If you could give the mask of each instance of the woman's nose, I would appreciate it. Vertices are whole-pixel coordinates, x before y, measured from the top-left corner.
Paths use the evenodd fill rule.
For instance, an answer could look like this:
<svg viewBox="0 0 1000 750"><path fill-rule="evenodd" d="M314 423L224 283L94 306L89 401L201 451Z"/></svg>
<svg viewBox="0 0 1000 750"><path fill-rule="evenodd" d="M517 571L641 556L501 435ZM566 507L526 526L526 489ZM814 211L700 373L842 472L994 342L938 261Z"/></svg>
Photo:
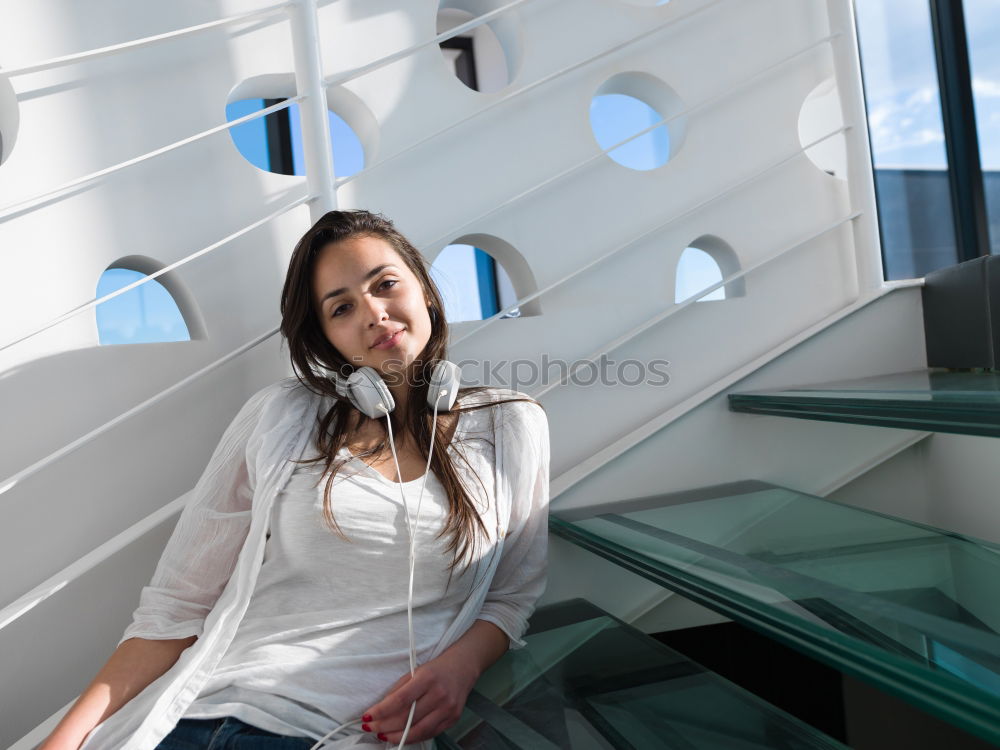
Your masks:
<svg viewBox="0 0 1000 750"><path fill-rule="evenodd" d="M369 326L376 325L388 317L385 307L384 301L372 296L366 298L367 312L368 322Z"/></svg>

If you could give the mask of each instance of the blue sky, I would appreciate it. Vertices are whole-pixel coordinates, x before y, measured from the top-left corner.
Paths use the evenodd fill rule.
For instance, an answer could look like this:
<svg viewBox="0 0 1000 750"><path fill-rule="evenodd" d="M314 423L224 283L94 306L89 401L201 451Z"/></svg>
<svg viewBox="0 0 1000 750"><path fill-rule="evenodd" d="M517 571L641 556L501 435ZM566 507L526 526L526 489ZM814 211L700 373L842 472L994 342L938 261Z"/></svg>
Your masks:
<svg viewBox="0 0 1000 750"><path fill-rule="evenodd" d="M946 167L946 160L940 103L928 0L858 0L856 4L873 154L876 167ZM1000 119L1000 6L996 0L965 0L976 111L983 169L1000 170L1000 139L996 134Z"/></svg>

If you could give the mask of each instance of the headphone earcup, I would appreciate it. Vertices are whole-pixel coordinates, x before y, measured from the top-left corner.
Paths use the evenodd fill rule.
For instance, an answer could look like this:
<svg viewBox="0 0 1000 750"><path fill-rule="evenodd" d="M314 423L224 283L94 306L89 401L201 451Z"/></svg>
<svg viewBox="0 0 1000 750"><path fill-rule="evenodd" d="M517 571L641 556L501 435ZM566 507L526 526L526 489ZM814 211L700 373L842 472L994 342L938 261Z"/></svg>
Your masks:
<svg viewBox="0 0 1000 750"><path fill-rule="evenodd" d="M436 402L437 403L438 412L450 411L456 400L461 383L461 369L455 364L445 360L440 360L434 367L430 377L430 382L427 393L427 404L433 410Z"/></svg>
<svg viewBox="0 0 1000 750"><path fill-rule="evenodd" d="M363 413L372 418L379 418L392 411L395 406L394 400L387 386L379 374L373 367L364 366L351 373L346 382L346 390L349 400ZM383 412L379 407L380 402L387 410Z"/></svg>

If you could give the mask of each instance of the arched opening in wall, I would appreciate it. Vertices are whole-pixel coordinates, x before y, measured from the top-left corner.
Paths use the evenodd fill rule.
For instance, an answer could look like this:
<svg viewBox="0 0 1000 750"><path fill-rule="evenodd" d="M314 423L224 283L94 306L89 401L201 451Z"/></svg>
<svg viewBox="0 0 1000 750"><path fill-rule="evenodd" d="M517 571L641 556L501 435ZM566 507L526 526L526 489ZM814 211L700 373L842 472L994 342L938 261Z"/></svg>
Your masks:
<svg viewBox="0 0 1000 750"><path fill-rule="evenodd" d="M704 290L739 272L740 264L735 252L726 242L712 235L703 235L690 243L681 254L676 268L674 302L681 303ZM745 296L745 278L741 277L731 281L700 298L699 302L724 300L729 298Z"/></svg>
<svg viewBox="0 0 1000 750"><path fill-rule="evenodd" d="M448 67L458 80L470 89L484 93L492 93L507 88L515 78L519 69L521 55L516 23L510 11L440 44L441 52ZM499 7L501 3L490 0L445 0L437 13L436 34L441 34Z"/></svg>
<svg viewBox="0 0 1000 750"><path fill-rule="evenodd" d="M95 307L96 321L99 343L103 345L173 342L204 338L204 327L191 296L175 277L168 273L141 284ZM99 298L145 278L164 267L152 259L142 256L130 256L115 261L102 274L98 282L96 293Z"/></svg>
<svg viewBox="0 0 1000 750"><path fill-rule="evenodd" d="M847 152L844 132L828 138L823 138L845 125L838 88L832 76L813 89L804 100L799 114L798 129L800 142L810 160L820 169L830 175L846 180L847 176ZM821 142L809 146L822 138Z"/></svg>
<svg viewBox="0 0 1000 750"><path fill-rule="evenodd" d="M0 77L0 165L10 156L14 147L19 127L19 109L16 94L9 80L5 77Z"/></svg>
<svg viewBox="0 0 1000 750"><path fill-rule="evenodd" d="M624 72L611 77L600 86L591 99L589 117L593 135L602 150L608 151L608 156L621 165L636 170L650 170L663 166L677 153L682 144L686 118L677 116L683 111L683 104L673 89L656 77L642 72ZM669 118L669 122L654 128L617 148L611 147Z"/></svg>
<svg viewBox="0 0 1000 750"><path fill-rule="evenodd" d="M229 132L234 144L241 155L257 168L279 174L303 176L306 172L299 105L295 103L284 109L233 127ZM375 118L367 107L353 92L339 86L327 90L328 119L335 177L346 178L359 172L374 159L378 137L378 129ZM226 107L226 117L229 122L282 102L295 94L294 78L286 75L260 77L243 82L232 91Z"/></svg>
<svg viewBox="0 0 1000 750"><path fill-rule="evenodd" d="M486 319L515 305L517 300L537 290L532 273L522 255L508 243L491 235L471 234L459 238L441 250L434 259L430 271L444 301L446 318L450 323ZM537 298L505 312L504 318L528 317L541 314L541 309Z"/></svg>

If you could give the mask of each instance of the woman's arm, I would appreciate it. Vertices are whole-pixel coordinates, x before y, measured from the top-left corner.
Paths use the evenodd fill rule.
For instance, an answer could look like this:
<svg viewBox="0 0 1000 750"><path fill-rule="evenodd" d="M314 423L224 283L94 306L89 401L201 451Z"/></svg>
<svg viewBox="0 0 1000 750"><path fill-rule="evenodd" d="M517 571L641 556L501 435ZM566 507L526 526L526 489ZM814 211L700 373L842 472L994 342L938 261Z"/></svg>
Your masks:
<svg viewBox="0 0 1000 750"><path fill-rule="evenodd" d="M119 709L172 667L185 649L197 640L196 636L180 639L154 640L132 638L121 643L91 683L84 691L45 741L40 745L39 750L77 750L91 730Z"/></svg>
<svg viewBox="0 0 1000 750"><path fill-rule="evenodd" d="M442 660L451 669L465 674L470 683L470 690L482 673L498 660L508 650L509 640L506 634L492 623L482 620L476 620L465 633L453 644L442 652L435 660Z"/></svg>
<svg viewBox="0 0 1000 750"><path fill-rule="evenodd" d="M408 673L391 686L386 696L362 715L371 718L363 725L364 729L393 744L398 744L402 737L412 702L416 699L417 705L407 738L407 745L433 738L457 722L461 715L468 696L481 674L508 650L508 637L500 628L485 620L476 620L460 638L437 657L419 666L412 676Z"/></svg>

